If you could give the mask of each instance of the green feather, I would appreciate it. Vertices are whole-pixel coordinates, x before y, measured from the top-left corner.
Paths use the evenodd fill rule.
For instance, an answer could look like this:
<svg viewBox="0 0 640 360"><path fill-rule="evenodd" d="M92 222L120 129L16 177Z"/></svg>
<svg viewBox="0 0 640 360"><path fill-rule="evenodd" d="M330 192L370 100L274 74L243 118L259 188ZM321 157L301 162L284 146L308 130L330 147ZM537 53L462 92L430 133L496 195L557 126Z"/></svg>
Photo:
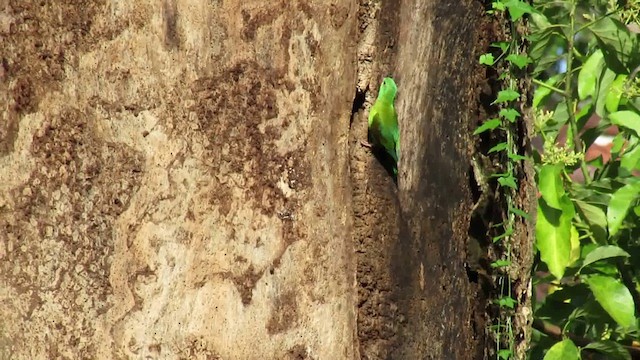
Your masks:
<svg viewBox="0 0 640 360"><path fill-rule="evenodd" d="M397 173L397 164L399 156L399 130L396 109L395 111L394 103L397 92L397 86L392 78L387 77L383 79L376 101L370 110L368 120L368 128L370 141L374 147L382 147L392 157L395 162L394 167L394 173Z"/></svg>

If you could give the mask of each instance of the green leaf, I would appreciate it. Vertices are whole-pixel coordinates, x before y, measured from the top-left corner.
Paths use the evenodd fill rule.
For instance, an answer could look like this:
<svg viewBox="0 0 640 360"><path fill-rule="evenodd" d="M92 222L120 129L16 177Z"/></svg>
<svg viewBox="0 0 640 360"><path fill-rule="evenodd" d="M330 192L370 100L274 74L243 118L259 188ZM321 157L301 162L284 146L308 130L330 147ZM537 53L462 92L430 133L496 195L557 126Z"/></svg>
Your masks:
<svg viewBox="0 0 640 360"><path fill-rule="evenodd" d="M618 324L624 328L629 328L635 324L635 311L633 299L628 288L623 285L620 281L610 276L598 275L586 277L586 281L595 297L597 301L603 308Z"/></svg>
<svg viewBox="0 0 640 360"><path fill-rule="evenodd" d="M633 111L624 110L626 111L619 111L609 114L609 120L615 125L621 126L630 130L634 131L636 136L640 136L640 115Z"/></svg>
<svg viewBox="0 0 640 360"><path fill-rule="evenodd" d="M595 94L597 77L598 77L604 64L603 53L599 50L591 55L583 65L578 76L578 91L579 99L583 100Z"/></svg>
<svg viewBox="0 0 640 360"><path fill-rule="evenodd" d="M547 266L550 272L558 279L562 278L566 269L571 263L571 253L572 249L571 238L571 230L572 226L571 221L575 214L575 210L570 199L565 195L560 200L560 204L561 210L555 209L549 206L543 198L538 199L538 214L536 224L536 245L540 253L541 259Z"/></svg>
<svg viewBox="0 0 640 360"><path fill-rule="evenodd" d="M506 52L509 48L510 47L510 43L505 41L501 41L499 42L495 42L491 44L492 47L496 47L500 49L501 49L502 52Z"/></svg>
<svg viewBox="0 0 640 360"><path fill-rule="evenodd" d="M618 75L612 83L606 96L605 101L605 106L606 110L610 113L617 111L624 89L624 85L628 75Z"/></svg>
<svg viewBox="0 0 640 360"><path fill-rule="evenodd" d="M607 210L607 219L610 236L614 236L619 230L626 216L634 201L637 199L640 192L640 184L637 180L618 189L612 194Z"/></svg>
<svg viewBox="0 0 640 360"><path fill-rule="evenodd" d="M560 165L547 164L542 166L538 175L538 185L541 195L546 202L547 205L556 209L561 210L560 200L565 193L561 176L562 168Z"/></svg>
<svg viewBox="0 0 640 360"><path fill-rule="evenodd" d="M593 235L596 241L600 244L606 243L607 235L607 219L604 210L599 207L580 200L574 200L574 203L583 220L588 224Z"/></svg>
<svg viewBox="0 0 640 360"><path fill-rule="evenodd" d="M534 76L538 76L539 74L544 72L549 69L555 67L559 62L563 62L566 56L562 55L558 55L554 52L549 52L539 55L532 51L541 51L535 48L539 44L535 43L532 44L533 50L530 49L529 56L534 59L533 63L535 64L534 70L531 72ZM555 43L550 41L554 40L558 40L559 36L555 36L551 37L548 41L547 45L553 47Z"/></svg>
<svg viewBox="0 0 640 360"><path fill-rule="evenodd" d="M503 297L494 301L501 307L505 307L513 309L517 303L517 301L510 297Z"/></svg>
<svg viewBox="0 0 640 360"><path fill-rule="evenodd" d="M506 7L505 8L505 4L500 1L495 1L493 2L492 3L492 8L495 10L504 11Z"/></svg>
<svg viewBox="0 0 640 360"><path fill-rule="evenodd" d="M637 145L629 150L625 151L621 158L620 165L621 169L627 170L625 174L620 171L621 175L626 176L630 176L637 167L640 160L640 145Z"/></svg>
<svg viewBox="0 0 640 360"><path fill-rule="evenodd" d="M520 161L528 159L526 158L528 157L517 154L513 153L509 153L508 155L509 159L510 159L515 162Z"/></svg>
<svg viewBox="0 0 640 360"><path fill-rule="evenodd" d="M505 141L504 143L500 143L491 148L488 152L489 154L495 152L502 151L506 149L508 145Z"/></svg>
<svg viewBox="0 0 640 360"><path fill-rule="evenodd" d="M492 238L492 242L495 243L501 240L502 239L512 235L514 232L513 228L511 227L510 227L506 229L505 232L499 235Z"/></svg>
<svg viewBox="0 0 640 360"><path fill-rule="evenodd" d="M640 53L638 36L630 32L625 24L611 17L604 17L587 28L593 33L598 41L599 47L602 49L607 67L618 73L628 73L640 65Z"/></svg>
<svg viewBox="0 0 640 360"><path fill-rule="evenodd" d="M486 121L479 127L475 130L473 134L476 135L480 134L486 131L494 130L496 128L500 126L501 122L501 120L497 118L493 118L495 119L490 119Z"/></svg>
<svg viewBox="0 0 640 360"><path fill-rule="evenodd" d="M604 68L603 74L599 75L597 88L597 99L595 100L596 106L595 112L602 117L606 116L605 108L606 102L606 98L609 92L610 86L614 81L616 77L616 73L608 68Z"/></svg>
<svg viewBox="0 0 640 360"><path fill-rule="evenodd" d="M535 12L532 12L530 17L532 21L535 26L539 31L544 30L552 25L545 15L537 11L533 11Z"/></svg>
<svg viewBox="0 0 640 360"><path fill-rule="evenodd" d="M522 69L532 62L532 61L527 55L523 55L511 54L506 57L506 60L515 65L520 69Z"/></svg>
<svg viewBox="0 0 640 360"><path fill-rule="evenodd" d="M510 109L502 109L499 111L499 115L507 119L511 122L515 122L516 118L522 116L519 112L514 109L508 108Z"/></svg>
<svg viewBox="0 0 640 360"><path fill-rule="evenodd" d="M519 20L524 14L532 13L533 9L528 3L518 0L509 0L504 2L504 4L507 8L512 22Z"/></svg>
<svg viewBox="0 0 640 360"><path fill-rule="evenodd" d="M606 259L618 257L630 257L630 255L624 250L616 246L609 245L597 247L586 255L581 269L591 264L601 260Z"/></svg>
<svg viewBox="0 0 640 360"><path fill-rule="evenodd" d="M566 339L553 345L547 352L544 357L544 360L579 360L580 358L579 351L575 344L569 339Z"/></svg>
<svg viewBox="0 0 640 360"><path fill-rule="evenodd" d="M498 182L501 186L505 187L509 187L515 190L517 190L517 184L515 178L510 173L508 176L504 177L500 177L498 178Z"/></svg>
<svg viewBox="0 0 640 360"><path fill-rule="evenodd" d="M566 101L562 101L558 102L552 116L553 124L555 126L548 128L558 131L563 125L567 123L569 116L567 109Z"/></svg>
<svg viewBox="0 0 640 360"><path fill-rule="evenodd" d="M573 264L578 260L580 259L581 250L580 243L579 234L575 226L571 225L570 237L571 249L570 253L569 264Z"/></svg>
<svg viewBox="0 0 640 360"><path fill-rule="evenodd" d="M537 108L544 99L554 91L547 87L541 86L537 86L534 92L533 100L532 104L534 108ZM564 77L564 74L556 74L544 82L547 85L551 86L555 86L558 82L558 81Z"/></svg>
<svg viewBox="0 0 640 360"><path fill-rule="evenodd" d="M490 66L494 65L494 57L492 54L488 53L484 54L482 54L479 59L479 63L483 65L486 65Z"/></svg>
<svg viewBox="0 0 640 360"><path fill-rule="evenodd" d="M505 89L507 90L502 90L498 92L497 99L491 104L503 103L515 100L515 99L519 98L520 94L516 91L512 89Z"/></svg>
<svg viewBox="0 0 640 360"><path fill-rule="evenodd" d="M617 157L618 154L622 149L626 142L626 139L623 133L618 133L614 138L612 141L612 146L610 150L614 158Z"/></svg>
<svg viewBox="0 0 640 360"><path fill-rule="evenodd" d="M630 353L620 344L614 341L604 340L605 341L592 342L583 347L583 349L587 349L594 350L603 354L607 355L607 359L616 360L632 360Z"/></svg>
<svg viewBox="0 0 640 360"><path fill-rule="evenodd" d="M530 220L530 218L529 214L522 210L518 208L509 206L509 212L521 217L527 220Z"/></svg>
<svg viewBox="0 0 640 360"><path fill-rule="evenodd" d="M505 267L511 265L511 261L507 260L497 260L493 262L489 265L493 268L498 268Z"/></svg>
<svg viewBox="0 0 640 360"><path fill-rule="evenodd" d="M510 349L502 349L498 351L498 357L502 360L506 360L510 359L513 353L512 352Z"/></svg>
<svg viewBox="0 0 640 360"><path fill-rule="evenodd" d="M583 131L584 127L593 114L594 110L593 102L588 102L580 107L579 111L575 114L575 118L578 124L579 131ZM593 140L583 139L585 142L589 141L588 144L590 144L600 134L598 131L596 136L593 136ZM594 132L597 129L593 128ZM588 131L590 130L585 130Z"/></svg>

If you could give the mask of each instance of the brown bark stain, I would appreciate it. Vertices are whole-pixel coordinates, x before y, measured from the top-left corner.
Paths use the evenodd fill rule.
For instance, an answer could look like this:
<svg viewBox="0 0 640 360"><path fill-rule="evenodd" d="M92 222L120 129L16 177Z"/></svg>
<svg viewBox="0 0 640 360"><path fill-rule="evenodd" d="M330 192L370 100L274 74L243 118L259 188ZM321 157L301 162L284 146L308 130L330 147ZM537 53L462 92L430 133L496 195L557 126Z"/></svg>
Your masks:
<svg viewBox="0 0 640 360"><path fill-rule="evenodd" d="M74 50L83 48L95 38L88 33L97 11L103 4L99 1L81 1L76 4L83 10L78 12L74 5L60 4L59 8L45 2L10 1L5 8L0 31L0 41L3 50L0 54L2 69L0 73L0 86L1 92L0 101L8 107L4 111L3 121L0 121L0 155L5 154L12 150L19 130L19 117L24 114L32 113L38 110L39 103L43 94L53 88L57 88L64 77L64 67ZM64 16L58 16L61 12Z"/></svg>
<svg viewBox="0 0 640 360"><path fill-rule="evenodd" d="M0 100L7 100L0 126L0 155L11 159L3 168L0 203L0 275L5 293L0 353L16 358L126 358L307 359L355 357L354 268L350 244L343 239L350 234L350 200L346 146L351 100L343 97L355 81L355 47L344 47L342 39L355 37L355 7L353 2L317 1L241 2L165 0L133 3L77 2L69 5L30 1L10 2L0 13L1 61Z"/></svg>

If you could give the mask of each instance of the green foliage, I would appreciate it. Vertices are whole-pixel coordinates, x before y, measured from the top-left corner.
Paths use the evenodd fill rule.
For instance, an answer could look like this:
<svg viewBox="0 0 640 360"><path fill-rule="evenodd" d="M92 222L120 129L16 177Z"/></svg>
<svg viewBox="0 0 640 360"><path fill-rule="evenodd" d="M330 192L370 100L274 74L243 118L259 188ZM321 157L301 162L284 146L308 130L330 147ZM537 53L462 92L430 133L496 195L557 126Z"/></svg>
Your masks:
<svg viewBox="0 0 640 360"><path fill-rule="evenodd" d="M626 25L640 21L640 0L535 0L531 3L519 0L495 0L487 13L508 17L512 23L511 40L495 42L490 46L496 50L479 57L479 63L496 68L504 86L492 104L499 109L498 116L486 121L475 131L476 135L491 132L499 141L486 153L507 161L501 171L493 175L508 206L507 218L498 226L503 232L492 235L493 244L505 244L505 258L493 261L490 267L503 272L498 281L503 285L511 282L507 269L512 266L509 244L517 218L529 220L528 214L513 205L513 195L519 189L515 169L518 161L534 161L539 194L536 227L536 248L540 256L533 272L533 282L540 290L533 292L546 295L534 299L534 317L545 325L533 333L532 359L580 359L582 352L597 353L608 359L631 359L627 347L640 336L636 311L640 297L640 230L637 225L640 218L640 67L640 36ZM532 100L534 129L542 144L529 158L517 153L512 131L522 115L515 103L527 99L517 89L515 80L525 69L530 73L535 89ZM506 286L495 302L503 314L491 327L496 340L496 359L511 359L514 355L510 311L518 306ZM612 127L618 129L605 156L586 156L589 149L597 147L596 141ZM528 54L520 53L521 44L515 30L523 17L529 17ZM550 326L559 329L563 340L557 341L558 334L547 333ZM579 348L572 339L579 339Z"/></svg>
<svg viewBox="0 0 640 360"><path fill-rule="evenodd" d="M525 99L517 89L519 84L517 72L524 74L524 70L534 61L529 55L520 52L523 41L516 30L515 23L522 21L522 17L534 10L528 2L519 0L495 0L487 13L494 15L501 23L506 24L505 33L513 35L508 40L491 43L492 52L479 56L479 64L493 67L499 75L498 82L502 88L497 94L495 99L491 104L491 113L498 116L485 121L473 134L478 135L491 132L489 137L493 139L491 148L486 150L486 154L501 163L500 169L491 169L495 173L487 174L496 186L496 190L507 209L506 213L495 221L500 223L493 225L487 234L498 254L493 260L490 265L496 278L497 293L492 295L492 303L499 308L499 315L490 327L495 343L494 358L505 360L515 358L515 336L512 325L518 302L510 293L514 285L511 278L512 268L517 265L511 261L511 252L512 238L517 221L530 220L530 215L515 205L514 200L516 193L520 188L516 174L523 161L528 161L527 157L520 153L522 148L517 142L518 121L523 116L517 109L517 104Z"/></svg>
<svg viewBox="0 0 640 360"><path fill-rule="evenodd" d="M543 360L572 360L574 359L579 360L580 358L579 351L575 344L568 338L553 345L549 350L545 356Z"/></svg>
<svg viewBox="0 0 640 360"><path fill-rule="evenodd" d="M640 110L639 72L640 68L640 36L626 24L638 20L640 1L588 0L535 0L530 10L529 67L536 87L533 97L534 128L543 146L534 150L533 157L539 193L536 227L536 245L540 260L533 271L534 283L540 290L534 292L547 294L534 300L534 318L561 330L564 340L554 341L546 326L535 336L531 353L532 359L579 359L582 351L598 353L609 359L631 359L627 346L640 335L636 310L640 305L633 301L639 299L640 253ZM588 150L597 148L594 141L614 126L618 129L609 151L611 156L585 157ZM581 339L579 348L571 339Z"/></svg>
<svg viewBox="0 0 640 360"><path fill-rule="evenodd" d="M612 318L623 328L629 328L635 325L635 313L633 299L628 288L619 281L613 277L604 275L592 275L583 279L589 286L597 301Z"/></svg>

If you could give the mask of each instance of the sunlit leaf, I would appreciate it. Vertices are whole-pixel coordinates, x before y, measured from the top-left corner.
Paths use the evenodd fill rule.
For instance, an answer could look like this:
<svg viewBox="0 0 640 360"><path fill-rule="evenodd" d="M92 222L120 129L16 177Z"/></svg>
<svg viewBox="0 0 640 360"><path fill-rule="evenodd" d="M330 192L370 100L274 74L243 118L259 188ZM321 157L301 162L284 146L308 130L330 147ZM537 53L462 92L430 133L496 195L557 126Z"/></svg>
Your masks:
<svg viewBox="0 0 640 360"><path fill-rule="evenodd" d="M474 131L473 135L477 135L486 131L489 131L494 129L500 126L502 120L495 118L494 119L490 119L486 121Z"/></svg>
<svg viewBox="0 0 640 360"><path fill-rule="evenodd" d="M547 266L550 272L558 279L562 278L567 267L571 262L571 221L575 214L575 210L570 199L565 195L560 200L560 204L561 210L555 209L547 205L543 198L538 200L538 211L536 225L536 244L542 260Z"/></svg>
<svg viewBox="0 0 640 360"><path fill-rule="evenodd" d="M509 109L502 109L499 111L499 115L507 119L511 122L515 122L516 119L522 115L516 110L511 108L507 108Z"/></svg>
<svg viewBox="0 0 640 360"><path fill-rule="evenodd" d="M503 2L507 8L512 22L514 22L521 18L525 14L533 12L533 8L527 3L520 0L508 0Z"/></svg>
<svg viewBox="0 0 640 360"><path fill-rule="evenodd" d="M547 352L544 357L544 360L580 360L579 350L573 342L568 338L553 345Z"/></svg>
<svg viewBox="0 0 640 360"><path fill-rule="evenodd" d="M610 276L598 275L593 275L586 278L586 281L595 297L597 301L610 316L621 326L625 328L629 328L635 324L635 309L633 299L629 289L618 280Z"/></svg>
<svg viewBox="0 0 640 360"><path fill-rule="evenodd" d="M612 83L606 96L605 101L605 106L606 110L610 113L617 111L624 89L624 85L628 75L618 75Z"/></svg>
<svg viewBox="0 0 640 360"><path fill-rule="evenodd" d="M612 113L608 116L611 122L616 125L629 129L635 132L636 136L640 136L640 116L637 112L625 110Z"/></svg>
<svg viewBox="0 0 640 360"><path fill-rule="evenodd" d="M614 192L611 196L607 210L607 219L609 232L610 236L614 236L618 231L634 201L637 199L640 192L640 182L636 181L625 185Z"/></svg>
<svg viewBox="0 0 640 360"><path fill-rule="evenodd" d="M561 176L562 168L560 165L548 164L542 166L538 175L538 184L539 190L547 205L551 207L559 210L561 209L560 200L565 193Z"/></svg>
<svg viewBox="0 0 640 360"><path fill-rule="evenodd" d="M503 103L507 102L512 101L520 97L520 94L516 91L512 89L508 89L504 90L500 90L498 94L496 100L491 104Z"/></svg>
<svg viewBox="0 0 640 360"><path fill-rule="evenodd" d="M578 94L580 99L582 100L595 94L597 77L599 75L604 64L603 55L599 49L591 55L583 65L578 76Z"/></svg>
<svg viewBox="0 0 640 360"><path fill-rule="evenodd" d="M488 53L486 54L482 54L479 59L479 63L483 65L485 65L492 66L494 63L494 58L492 54Z"/></svg>
<svg viewBox="0 0 640 360"><path fill-rule="evenodd" d="M616 246L610 245L602 246L596 248L587 254L584 259L582 267L583 268L591 264L601 260L606 259L618 257L630 257L630 255L624 250Z"/></svg>
<svg viewBox="0 0 640 360"><path fill-rule="evenodd" d="M520 69L522 69L532 62L532 61L527 55L523 55L511 54L506 57L506 60L517 66Z"/></svg>

